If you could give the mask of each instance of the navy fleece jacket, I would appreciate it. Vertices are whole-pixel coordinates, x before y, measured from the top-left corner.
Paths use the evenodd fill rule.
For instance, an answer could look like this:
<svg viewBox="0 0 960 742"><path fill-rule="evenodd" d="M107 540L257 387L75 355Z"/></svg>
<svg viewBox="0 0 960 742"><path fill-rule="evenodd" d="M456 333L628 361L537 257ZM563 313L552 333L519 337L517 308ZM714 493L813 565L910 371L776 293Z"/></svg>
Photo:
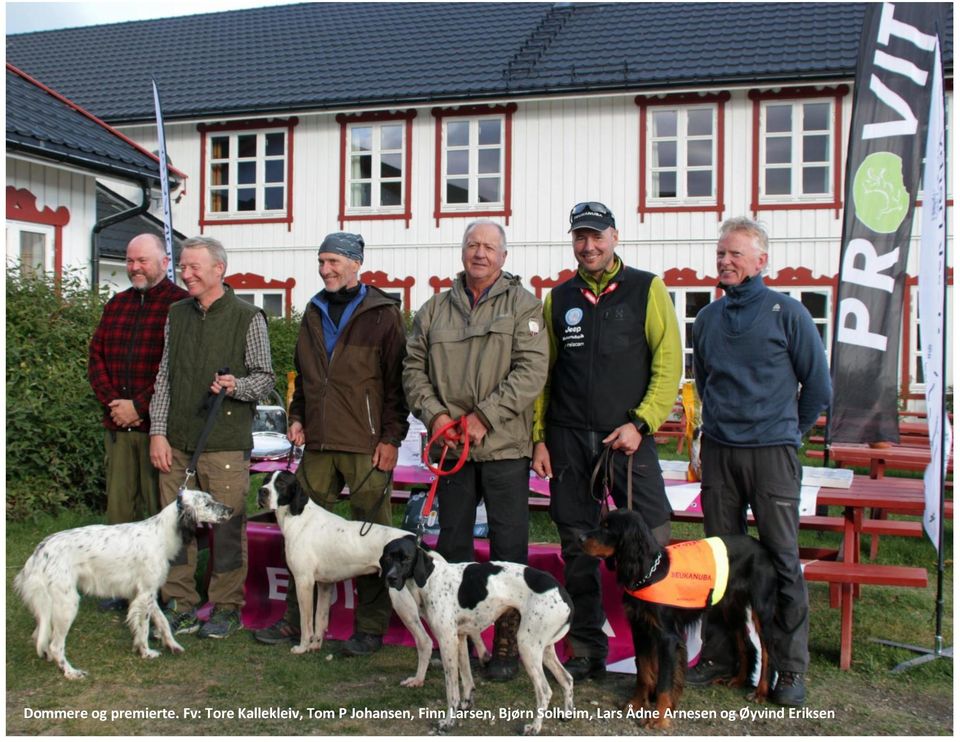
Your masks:
<svg viewBox="0 0 960 742"><path fill-rule="evenodd" d="M830 404L831 382L823 344L811 317L801 303L765 286L759 275L736 286L724 288L726 295L702 309L695 320L693 331L695 381L702 403L702 431L708 437L723 444L741 447L753 447L790 444L800 447L802 435L812 427L820 413Z"/></svg>

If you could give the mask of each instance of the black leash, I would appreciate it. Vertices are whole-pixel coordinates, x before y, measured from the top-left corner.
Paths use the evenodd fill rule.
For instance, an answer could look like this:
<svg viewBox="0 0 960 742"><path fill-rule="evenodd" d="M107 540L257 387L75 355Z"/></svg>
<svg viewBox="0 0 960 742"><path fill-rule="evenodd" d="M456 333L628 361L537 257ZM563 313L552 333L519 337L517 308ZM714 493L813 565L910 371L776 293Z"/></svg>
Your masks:
<svg viewBox="0 0 960 742"><path fill-rule="evenodd" d="M391 481L389 477L383 491L372 510L367 511L369 514L376 513L389 493ZM374 471L382 471L375 467L371 467L367 473L356 487L351 487L350 491L351 497L354 492L360 491ZM361 522L360 537L366 536L372 528L373 521L366 518ZM319 491L310 484L308 473L304 466L303 473L304 482L309 490L319 495ZM295 447L292 443L287 457L286 467L288 471L291 466Z"/></svg>
<svg viewBox="0 0 960 742"><path fill-rule="evenodd" d="M606 445L601 453L594 467L590 481L590 495L601 505L601 517L605 516L608 511L608 499L613 490L615 478L614 458L615 452L610 445ZM632 469L633 453L627 457L627 509L632 511ZM597 481L600 477L600 494L597 493Z"/></svg>
<svg viewBox="0 0 960 742"><path fill-rule="evenodd" d="M185 471L185 480L178 493L178 510L180 506L180 494L186 487L191 478L195 477L199 459L205 447L208 438L216 422L217 414L222 404L227 390L221 386L220 392L215 396L209 394L200 410L207 408L208 412L205 424L198 439L196 447L189 463ZM223 375L229 373L229 367L224 367L218 370L217 375Z"/></svg>

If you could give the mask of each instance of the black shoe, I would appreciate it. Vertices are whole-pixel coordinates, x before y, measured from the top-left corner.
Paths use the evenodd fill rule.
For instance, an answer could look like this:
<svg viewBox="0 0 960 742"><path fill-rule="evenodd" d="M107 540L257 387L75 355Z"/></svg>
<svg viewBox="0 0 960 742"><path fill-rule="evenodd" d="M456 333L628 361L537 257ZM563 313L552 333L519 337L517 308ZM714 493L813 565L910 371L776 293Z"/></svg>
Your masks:
<svg viewBox="0 0 960 742"><path fill-rule="evenodd" d="M255 640L263 644L272 645L280 644L286 642L299 643L301 636L300 628L292 624L286 618L282 618L269 627L254 631L253 636Z"/></svg>
<svg viewBox="0 0 960 742"><path fill-rule="evenodd" d="M497 682L505 682L511 680L517 676L519 664L517 656L507 657L498 657L494 656L487 664L484 671L485 678L490 681Z"/></svg>
<svg viewBox="0 0 960 742"><path fill-rule="evenodd" d="M574 681L580 681L588 679L598 679L603 677L606 673L606 667L605 660L601 658L581 657L572 657L563 665Z"/></svg>
<svg viewBox="0 0 960 742"><path fill-rule="evenodd" d="M364 656L369 655L381 649L383 641L382 636L356 631L348 641L344 643L342 650L345 654L353 656Z"/></svg>
<svg viewBox="0 0 960 742"><path fill-rule="evenodd" d="M116 598L109 598L103 600L98 603L98 610L102 612L108 612L112 611L121 612L126 612L129 607L128 599Z"/></svg>
<svg viewBox="0 0 960 742"><path fill-rule="evenodd" d="M778 705L785 706L799 707L805 705L805 687L802 673L783 672L778 674L778 679L775 687L770 695L770 700Z"/></svg>
<svg viewBox="0 0 960 742"><path fill-rule="evenodd" d="M728 667L720 665L710 660L701 660L697 665L691 668L688 667L685 673L685 685L692 687L704 687L733 678L734 674Z"/></svg>

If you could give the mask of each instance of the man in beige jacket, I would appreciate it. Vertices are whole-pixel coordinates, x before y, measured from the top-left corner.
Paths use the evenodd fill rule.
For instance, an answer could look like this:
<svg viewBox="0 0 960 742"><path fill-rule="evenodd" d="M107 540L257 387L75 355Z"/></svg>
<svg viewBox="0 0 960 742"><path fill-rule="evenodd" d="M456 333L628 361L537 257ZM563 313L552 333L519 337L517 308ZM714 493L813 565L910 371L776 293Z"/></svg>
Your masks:
<svg viewBox="0 0 960 742"><path fill-rule="evenodd" d="M409 407L432 434L450 421L464 417L471 447L466 465L455 475L442 477L438 488L440 535L436 550L450 562L473 561L473 533L477 503L483 500L487 509L491 559L526 564L528 539L528 501L533 405L547 378L549 352L540 301L521 286L519 278L502 270L507 254L504 228L488 219L468 224L462 242L463 271L457 276L451 289L428 300L416 315L404 362L403 383ZM520 614L510 610L495 625L494 657L487 669L488 679L508 680L517 673L516 633ZM452 447L462 442L452 430L448 441ZM457 458L451 452L448 464Z"/></svg>

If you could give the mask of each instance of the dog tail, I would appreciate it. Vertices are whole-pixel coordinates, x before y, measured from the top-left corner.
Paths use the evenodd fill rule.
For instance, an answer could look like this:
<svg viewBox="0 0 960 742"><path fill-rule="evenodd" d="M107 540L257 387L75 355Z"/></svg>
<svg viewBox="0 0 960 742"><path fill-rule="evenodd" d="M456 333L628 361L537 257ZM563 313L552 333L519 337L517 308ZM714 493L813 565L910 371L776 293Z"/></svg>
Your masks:
<svg viewBox="0 0 960 742"><path fill-rule="evenodd" d="M52 598L43 580L37 579L31 558L15 578L14 583L15 590L34 617L37 624L32 636L35 640L37 655L45 659L50 640L51 632Z"/></svg>

